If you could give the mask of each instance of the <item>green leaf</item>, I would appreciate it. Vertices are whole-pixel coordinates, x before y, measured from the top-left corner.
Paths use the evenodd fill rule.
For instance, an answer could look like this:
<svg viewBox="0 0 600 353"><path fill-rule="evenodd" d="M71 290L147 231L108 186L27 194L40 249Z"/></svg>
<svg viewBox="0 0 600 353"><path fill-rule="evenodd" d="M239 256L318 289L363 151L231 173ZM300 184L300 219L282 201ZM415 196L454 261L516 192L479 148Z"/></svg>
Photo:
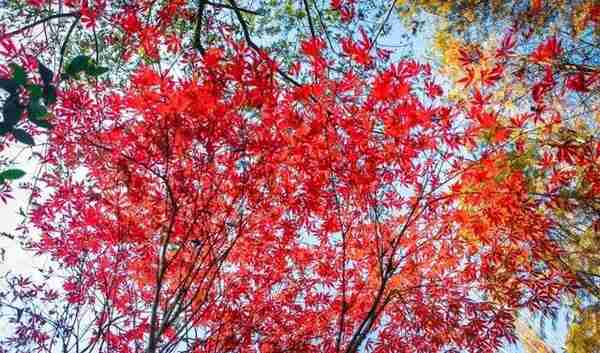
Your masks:
<svg viewBox="0 0 600 353"><path fill-rule="evenodd" d="M43 95L44 101L47 106L56 103L57 97L56 90L55 86L51 85L44 87Z"/></svg>
<svg viewBox="0 0 600 353"><path fill-rule="evenodd" d="M13 126L19 121L23 111L23 107L18 101L18 97L15 95L8 97L5 102L2 110L4 119L4 123L10 126Z"/></svg>
<svg viewBox="0 0 600 353"><path fill-rule="evenodd" d="M78 74L83 71L87 70L90 65L90 57L85 55L79 55L71 60L66 69L66 73L72 77L77 77Z"/></svg>
<svg viewBox="0 0 600 353"><path fill-rule="evenodd" d="M13 80L16 84L20 85L24 85L26 81L26 74L24 68L19 65L13 63L9 64L13 71Z"/></svg>
<svg viewBox="0 0 600 353"><path fill-rule="evenodd" d="M17 93L18 85L14 80L10 79L0 79L0 88L6 91L10 94L12 95L16 95Z"/></svg>
<svg viewBox="0 0 600 353"><path fill-rule="evenodd" d="M29 96L33 99L41 98L43 95L43 87L38 85L32 84L34 85L30 85L26 86L27 91L29 92Z"/></svg>
<svg viewBox="0 0 600 353"><path fill-rule="evenodd" d="M38 70L42 79L45 87L49 86L52 81L54 75L52 71L42 63L38 60Z"/></svg>
<svg viewBox="0 0 600 353"><path fill-rule="evenodd" d="M97 77L109 71L110 70L106 67L102 67L98 66L93 65L95 66L90 66L86 69L86 73L91 76L96 77Z"/></svg>
<svg viewBox="0 0 600 353"><path fill-rule="evenodd" d="M16 140L20 142L34 147L35 143L31 135L24 130L22 129L13 129L12 133Z"/></svg>
<svg viewBox="0 0 600 353"><path fill-rule="evenodd" d="M47 115L48 113L45 107L40 104L39 101L32 101L29 106L28 109L28 116L30 120L36 120L43 117Z"/></svg>
<svg viewBox="0 0 600 353"><path fill-rule="evenodd" d="M3 180L15 180L23 177L26 173L23 171L19 169L9 169L0 173L0 179Z"/></svg>
<svg viewBox="0 0 600 353"><path fill-rule="evenodd" d="M37 119L31 119L31 122L37 126L43 128L48 129L52 129L53 127L47 120Z"/></svg>

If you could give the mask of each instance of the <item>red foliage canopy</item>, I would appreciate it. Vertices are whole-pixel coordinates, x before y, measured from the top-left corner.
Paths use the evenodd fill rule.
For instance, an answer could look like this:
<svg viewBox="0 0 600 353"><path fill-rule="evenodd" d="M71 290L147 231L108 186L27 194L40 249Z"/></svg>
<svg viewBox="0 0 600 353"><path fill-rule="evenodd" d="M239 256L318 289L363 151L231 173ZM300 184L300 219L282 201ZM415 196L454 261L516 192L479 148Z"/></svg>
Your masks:
<svg viewBox="0 0 600 353"><path fill-rule="evenodd" d="M372 44L364 31L358 44L349 38L342 43L343 51L364 67L339 75L330 75L324 41L316 39L301 44L305 61L300 69L311 81L299 85L280 80L281 68L267 53L246 43L227 38L219 48L208 49L200 60L188 59L194 73L181 78L141 64L122 87L106 81L88 85L73 84L60 92L54 111L51 141L44 159L56 169L41 179L51 192L32 213L32 224L42 233L35 249L51 256L70 274L63 286L69 306L88 309L91 329L68 333L92 350L118 352L155 352L183 348L190 352L223 352L227 351L294 352L490 352L512 337L514 313L518 308L548 309L561 292L572 288L572 278L549 259L558 250L546 234L551 224L536 211L538 205L527 197L526 182L522 170L507 171L505 155L488 151L476 162L464 158L480 132L497 126L494 114L474 106L468 118L458 113L463 107L444 106L436 98L443 94L427 66L406 59L378 72L370 68ZM151 58L159 54L155 39L168 37L165 33L156 36L180 2L166 4L159 26L143 28L135 14L124 8L119 26L139 35L140 45ZM38 322L28 333L39 342L32 351L55 343ZM500 65L481 77L490 86L504 74ZM337 1L337 9L350 21L354 3ZM422 96L419 87L425 87L429 97ZM92 27L95 16L86 14Z"/></svg>

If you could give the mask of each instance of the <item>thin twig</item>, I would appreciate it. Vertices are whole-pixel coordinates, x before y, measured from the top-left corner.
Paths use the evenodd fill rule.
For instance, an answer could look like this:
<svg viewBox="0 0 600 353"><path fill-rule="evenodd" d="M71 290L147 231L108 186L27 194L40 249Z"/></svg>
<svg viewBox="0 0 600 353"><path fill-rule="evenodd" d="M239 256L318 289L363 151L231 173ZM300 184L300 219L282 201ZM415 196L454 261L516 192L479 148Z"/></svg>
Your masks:
<svg viewBox="0 0 600 353"><path fill-rule="evenodd" d="M206 4L206 0L199 0L198 5L198 9L196 17L196 26L194 34L193 43L193 47L198 50L199 50L202 55L204 55L205 51L204 47L202 45L200 37L201 28L202 24L202 20L204 9Z"/></svg>
<svg viewBox="0 0 600 353"><path fill-rule="evenodd" d="M251 48L260 54L262 51L260 47L254 43L252 39L246 22L244 19L241 11L236 4L235 0L229 0L232 6L237 18L241 25L245 40L250 48ZM285 80L289 82L298 87L302 86L301 84L279 68L275 69L279 75Z"/></svg>
<svg viewBox="0 0 600 353"><path fill-rule="evenodd" d="M307 0L303 0L304 5L307 16L309 26L312 38L316 38L316 36L312 20L311 16L310 11L309 5Z"/></svg>
<svg viewBox="0 0 600 353"><path fill-rule="evenodd" d="M237 7L225 4L215 3L207 1L205 1L206 4L214 7L230 9L231 10L238 10L245 13L251 14L257 16L261 16L262 14L261 12L248 9L239 7Z"/></svg>
<svg viewBox="0 0 600 353"><path fill-rule="evenodd" d="M376 33L375 37L374 37L368 50L369 51L374 47L375 47L377 41L390 17L392 12L395 7L396 0L393 0L387 12L386 16L383 21L380 25Z"/></svg>
<svg viewBox="0 0 600 353"><path fill-rule="evenodd" d="M60 50L60 59L59 66L57 71L58 75L58 80L62 79L61 78L61 74L64 60L64 57L66 49L67 44L72 33L77 24L79 23L80 17L81 16L77 15L76 18L71 25L71 26L68 31Z"/></svg>
<svg viewBox="0 0 600 353"><path fill-rule="evenodd" d="M94 40L95 44L95 48L96 64L99 64L99 44L96 29L94 25L93 30Z"/></svg>
<svg viewBox="0 0 600 353"><path fill-rule="evenodd" d="M336 52L332 42L328 31L323 19L323 16L315 1L316 0L313 0L313 4L317 13L317 17L325 35L329 45L330 48L335 54Z"/></svg>
<svg viewBox="0 0 600 353"><path fill-rule="evenodd" d="M21 33L36 26L57 18L68 17L79 17L81 13L77 12L70 12L72 13L58 14L52 15L45 18L32 23L21 28L17 30L7 33L1 36L3 37L10 37L17 34Z"/></svg>

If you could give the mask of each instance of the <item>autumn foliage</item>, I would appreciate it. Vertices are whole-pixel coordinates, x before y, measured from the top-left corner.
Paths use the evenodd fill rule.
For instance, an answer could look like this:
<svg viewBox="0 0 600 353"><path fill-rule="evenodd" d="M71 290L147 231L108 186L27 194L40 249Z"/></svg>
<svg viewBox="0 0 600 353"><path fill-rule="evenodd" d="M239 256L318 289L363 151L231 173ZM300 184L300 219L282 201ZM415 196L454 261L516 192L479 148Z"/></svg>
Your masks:
<svg viewBox="0 0 600 353"><path fill-rule="evenodd" d="M24 230L32 235L30 245L37 254L50 256L57 269L48 276L61 279L59 289L51 279L41 285L22 278L12 283L14 300L25 305L4 307L11 312L11 333L0 339L0 352L174 352L490 352L515 339L515 312L522 308L549 313L560 297L578 288L578 275L560 259L568 253L553 235L558 223L554 210L568 208L559 191L582 179L578 200L593 198L599 192L598 162L600 146L594 138L571 136L559 110L548 106L549 97L561 89L582 93L597 89L599 74L590 71L560 72L561 40L548 37L527 55L517 52L517 37L509 31L491 51L468 45L444 48L455 55L464 76L447 78L429 64L410 59L388 62L388 53L377 46L377 35L361 27L358 1L331 1L329 13L354 32L334 44L314 33L319 9L315 4L304 8L313 33L302 38L294 52L298 60L291 65L254 42L248 17L260 15L232 0L220 6L203 1L193 6L181 1L121 3L65 1L70 21L81 22L81 39L102 29L101 40L115 56L79 56L79 61L60 58L53 81L59 87L57 101L49 105L47 145L39 155L45 171L31 188L35 202ZM55 49L44 40L38 43L31 29L5 31L1 41L10 60L24 67L31 82L40 82L39 65ZM504 111L497 101L512 94L506 83L525 74L511 69L516 56L527 58L542 73L528 82L526 110ZM33 10L56 9L45 2L28 1ZM18 35L30 40L28 47L14 44ZM34 126L25 126L33 136L45 136ZM448 96L458 86L465 96ZM0 301L9 303L9 295L2 293ZM27 305L38 302L52 310ZM3 143L15 143L10 136Z"/></svg>

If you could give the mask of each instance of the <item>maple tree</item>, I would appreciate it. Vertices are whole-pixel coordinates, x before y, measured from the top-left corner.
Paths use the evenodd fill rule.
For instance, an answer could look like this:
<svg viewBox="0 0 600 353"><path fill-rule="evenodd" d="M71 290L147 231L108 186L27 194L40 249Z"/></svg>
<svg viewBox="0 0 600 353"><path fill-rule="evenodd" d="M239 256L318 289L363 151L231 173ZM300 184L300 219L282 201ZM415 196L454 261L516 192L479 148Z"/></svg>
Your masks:
<svg viewBox="0 0 600 353"><path fill-rule="evenodd" d="M540 212L553 221L552 238L564 251L555 257L555 261L572 272L584 289L575 301L577 315L567 341L568 351L593 350L596 334L590 321L595 305L583 304L599 300L598 235L598 147L600 143L598 131L598 113L599 109L598 82L600 71L598 64L598 5L596 1L553 2L545 1L493 1L489 2L465 1L418 1L400 3L399 12L418 31L426 16L434 16L440 25L434 28L434 50L443 65L439 68L454 82L448 98L468 106L465 114L486 121L486 128L480 132L478 142L496 153L500 149L508 154L510 170L521 170L525 173L528 199L538 203ZM483 25L494 30L479 31ZM499 176L504 179L509 171L505 170Z"/></svg>
<svg viewBox="0 0 600 353"><path fill-rule="evenodd" d="M2 136L11 134L14 126L17 142L31 146L35 144L34 137L51 127L45 119L48 108L55 100L55 82L48 82L54 73L48 67L55 68L59 77L58 84L67 80L92 79L106 73L110 66L113 83L127 77L138 64L162 65L169 70L190 70L189 66L181 65L180 55L185 55L185 62L196 62L206 47L219 46L220 37L235 33L254 49L265 46L272 55L278 57L281 67L290 67L298 57L300 41L289 41L289 34L301 39L318 36L325 38L332 49L328 53L339 57L342 53L341 39L351 37L358 28L380 35L388 30L379 19L384 11L370 2L326 5L313 0L305 0L300 3L264 1L253 5L258 11L232 1L224 3L204 1L192 5L181 1L159 4L148 2L125 4L102 1L52 1L48 2L14 0L5 2L1 13L2 55L5 78L0 85L2 90L10 93L11 97L4 106L13 116L0 129ZM13 181L25 175L11 159L2 159L0 180ZM4 202L11 197L11 183L2 183L1 197ZM386 50L374 48L380 60L370 62L375 65L384 63L389 54ZM351 64L351 60L338 60L329 64L337 67L338 71ZM31 100L16 101L17 92L25 98L31 96ZM37 127L20 120L25 114ZM348 20L357 13L361 21ZM36 67L44 71L38 75ZM290 76L279 70L290 81Z"/></svg>
<svg viewBox="0 0 600 353"><path fill-rule="evenodd" d="M288 48L294 60L288 67L280 51L261 49L253 36L261 27L248 19L258 12L234 1L221 4L204 1L191 5L181 1L124 3L66 1L61 3L15 2L13 11L30 11L44 27L50 19L71 20L57 25L69 28L59 41L33 37L34 26L3 31L2 44L12 62L19 61L33 81L57 86L57 101L48 105L49 142L41 158L46 170L32 190L36 204L29 216L33 250L51 257L56 268L42 285L23 277L9 277L12 291L0 296L13 333L2 340L4 351L149 352L189 351L332 352L490 352L500 347L505 339L514 340L514 312L520 308L549 312L562 294L575 290L575 275L555 259L566 253L551 236L557 222L551 214L539 211L550 201L532 196L531 185L538 167L559 185L567 185L567 173L595 183L580 189L582 196L595 194L597 150L582 146L547 148L559 162L580 166L575 172L547 168L548 159L524 158L533 140L552 143L526 131L526 126L552 129L555 122L547 114L503 115L489 103L489 93L505 75L501 54L491 70L463 65L481 74L461 83L475 89L461 103L444 98L444 89L430 65L408 60L387 64L388 53L377 48L377 40L393 7L377 12L383 17L376 27L360 27L361 6L354 1L332 1L328 9L302 2L307 29L295 48ZM549 40L531 55L536 61L553 60L558 44ZM46 83L42 63L57 53L54 78ZM324 33L335 28L351 33L335 41ZM79 55L66 59L67 50L92 50L94 55ZM535 92L554 89L549 77ZM31 40L25 46L15 46L15 35ZM510 56L511 38L501 42ZM82 39L79 48L68 38L72 35ZM338 22L326 28L327 13ZM52 288L54 278L61 278L60 288ZM37 136L36 126L27 126L32 135ZM551 195L556 188L537 193Z"/></svg>

